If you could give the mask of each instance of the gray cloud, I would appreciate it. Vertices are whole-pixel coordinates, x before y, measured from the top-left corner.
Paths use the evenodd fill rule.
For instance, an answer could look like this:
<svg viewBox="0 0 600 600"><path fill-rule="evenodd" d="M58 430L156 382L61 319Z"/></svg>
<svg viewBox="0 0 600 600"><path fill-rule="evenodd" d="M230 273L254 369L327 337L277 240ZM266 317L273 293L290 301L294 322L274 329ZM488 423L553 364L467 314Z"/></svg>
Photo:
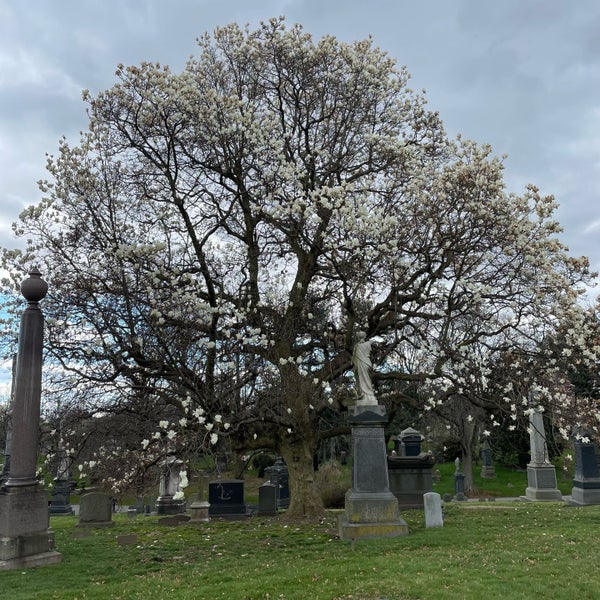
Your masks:
<svg viewBox="0 0 600 600"><path fill-rule="evenodd" d="M196 36L233 21L253 24L284 13L289 23L299 22L317 38L330 33L347 42L373 35L373 41L410 70L414 89L426 88L430 106L439 112L451 136L457 134L491 144L497 154L506 154L506 178L509 189L520 193L527 182L536 183L544 193L554 193L561 205L558 215L565 229L563 238L575 254L590 255L593 265L600 270L600 247L595 243L600 225L600 41L600 4L593 0L571 2L536 0L505 0L496 3L471 0L413 2L393 0L267 0L258 4L245 1L161 0L62 0L58 3L36 0L9 3L0 1L0 174L3 184L0 194L0 245L15 244L7 235L7 222L16 218L23 205L38 201L36 181L44 176L45 152L54 152L63 133L74 144L86 121L80 90L87 88L95 92L112 86L117 63L135 64L144 60L157 61L179 70L196 47Z"/></svg>

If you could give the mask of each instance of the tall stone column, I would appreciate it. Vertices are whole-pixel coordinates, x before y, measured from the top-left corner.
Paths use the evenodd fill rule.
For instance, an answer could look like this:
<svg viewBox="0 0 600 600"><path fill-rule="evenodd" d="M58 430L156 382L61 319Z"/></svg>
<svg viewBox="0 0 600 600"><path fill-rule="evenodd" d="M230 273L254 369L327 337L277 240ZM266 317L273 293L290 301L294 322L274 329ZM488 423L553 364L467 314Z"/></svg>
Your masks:
<svg viewBox="0 0 600 600"><path fill-rule="evenodd" d="M12 443L9 475L0 488L0 570L23 568L59 562L62 556L54 550L54 534L49 528L48 497L36 477L39 436L44 318L38 303L45 297L48 287L37 269L33 269L21 285L21 293L29 303L21 318L12 417Z"/></svg>
<svg viewBox="0 0 600 600"><path fill-rule="evenodd" d="M557 483L555 467L549 462L545 432L543 421L543 414L535 409L529 416L531 461L527 466L528 487L526 489L525 498L530 500L539 501L558 501L562 500L562 495L560 491L557 487Z"/></svg>

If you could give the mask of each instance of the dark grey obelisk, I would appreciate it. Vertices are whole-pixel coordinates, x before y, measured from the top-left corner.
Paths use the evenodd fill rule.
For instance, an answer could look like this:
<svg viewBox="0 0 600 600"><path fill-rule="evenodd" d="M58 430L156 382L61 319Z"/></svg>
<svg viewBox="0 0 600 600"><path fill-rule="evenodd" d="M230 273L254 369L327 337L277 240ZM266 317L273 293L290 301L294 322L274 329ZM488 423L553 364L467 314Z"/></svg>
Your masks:
<svg viewBox="0 0 600 600"><path fill-rule="evenodd" d="M39 434L43 339L44 318L38 303L45 297L48 287L37 269L33 269L21 285L21 293L29 303L21 318L12 418L12 443L9 475L0 488L0 570L23 568L60 562L62 555L54 550L54 535L49 526L48 500L46 492L37 479L36 474Z"/></svg>

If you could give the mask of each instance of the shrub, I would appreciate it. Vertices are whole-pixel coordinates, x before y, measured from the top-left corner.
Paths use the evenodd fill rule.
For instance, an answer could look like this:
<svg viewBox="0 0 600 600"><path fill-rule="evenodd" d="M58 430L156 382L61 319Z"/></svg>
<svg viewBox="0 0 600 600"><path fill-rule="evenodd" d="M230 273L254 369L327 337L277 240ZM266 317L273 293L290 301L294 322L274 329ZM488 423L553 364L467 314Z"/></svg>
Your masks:
<svg viewBox="0 0 600 600"><path fill-rule="evenodd" d="M351 473L349 469L342 469L336 461L330 461L320 466L315 475L315 479L320 491L322 500L325 508L343 508L345 500L345 493L351 486Z"/></svg>

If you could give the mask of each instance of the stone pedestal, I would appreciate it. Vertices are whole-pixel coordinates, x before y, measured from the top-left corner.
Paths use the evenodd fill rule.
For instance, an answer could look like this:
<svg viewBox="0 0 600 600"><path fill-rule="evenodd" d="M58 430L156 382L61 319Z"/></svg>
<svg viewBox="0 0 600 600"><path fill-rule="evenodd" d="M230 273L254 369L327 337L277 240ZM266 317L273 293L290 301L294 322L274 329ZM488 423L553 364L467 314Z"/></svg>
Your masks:
<svg viewBox="0 0 600 600"><path fill-rule="evenodd" d="M527 467L527 472L528 486L525 493L525 499L536 501L561 501L563 498L561 493L557 486L555 467L551 463L537 464L530 463Z"/></svg>
<svg viewBox="0 0 600 600"><path fill-rule="evenodd" d="M398 501L389 488L389 484L384 427L387 420L384 407L380 405L358 405L352 411L350 421L352 428L353 467L352 487L345 495L345 511L339 521L339 531L341 539L360 539L408 535L408 526L399 514Z"/></svg>
<svg viewBox="0 0 600 600"><path fill-rule="evenodd" d="M14 488L0 491L0 570L20 569L57 563L61 561L61 554L54 550L54 534L49 527L48 500L46 492L40 488Z"/></svg>
<svg viewBox="0 0 600 600"><path fill-rule="evenodd" d="M190 506L190 516L191 514L190 522L208 522L210 519L209 514L209 510L210 504L205 500L200 499L196 499Z"/></svg>

